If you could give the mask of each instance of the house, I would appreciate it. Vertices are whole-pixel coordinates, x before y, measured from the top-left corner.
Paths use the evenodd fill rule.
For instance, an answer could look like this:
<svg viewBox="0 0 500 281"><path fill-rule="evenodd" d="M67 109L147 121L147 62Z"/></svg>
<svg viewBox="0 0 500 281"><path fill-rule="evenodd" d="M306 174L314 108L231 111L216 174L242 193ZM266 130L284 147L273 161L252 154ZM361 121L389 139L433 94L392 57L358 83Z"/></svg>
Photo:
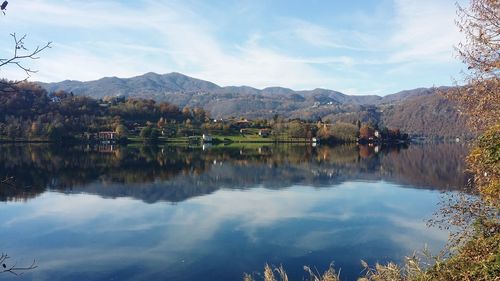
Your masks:
<svg viewBox="0 0 500 281"><path fill-rule="evenodd" d="M100 131L102 132L94 133L90 133L88 132L84 133L84 137L89 141L93 143L108 144L114 144L118 138L118 136L116 132L112 131Z"/></svg>
<svg viewBox="0 0 500 281"><path fill-rule="evenodd" d="M239 120L235 122L234 121L234 125L238 127L239 128L246 128L250 127L251 123L251 122L245 119L246 120Z"/></svg>
<svg viewBox="0 0 500 281"><path fill-rule="evenodd" d="M112 140L116 139L117 134L113 131L103 131L98 133L98 139L101 140Z"/></svg>
<svg viewBox="0 0 500 281"><path fill-rule="evenodd" d="M61 98L60 98L56 96L52 97L51 98L51 102L56 103L57 103L61 102Z"/></svg>
<svg viewBox="0 0 500 281"><path fill-rule="evenodd" d="M203 133L202 138L203 143L211 143L213 140L212 136L208 134L204 134Z"/></svg>
<svg viewBox="0 0 500 281"><path fill-rule="evenodd" d="M261 129L260 131L259 129L258 135L265 138L265 137L269 137L270 133L271 133L270 130L266 129Z"/></svg>

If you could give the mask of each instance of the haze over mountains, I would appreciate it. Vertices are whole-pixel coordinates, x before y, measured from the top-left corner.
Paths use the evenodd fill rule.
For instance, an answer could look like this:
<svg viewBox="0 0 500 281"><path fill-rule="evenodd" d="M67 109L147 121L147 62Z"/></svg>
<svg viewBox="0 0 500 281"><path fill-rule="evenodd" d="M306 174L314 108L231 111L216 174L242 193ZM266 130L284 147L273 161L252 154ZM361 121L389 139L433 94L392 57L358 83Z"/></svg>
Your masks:
<svg viewBox="0 0 500 281"><path fill-rule="evenodd" d="M98 80L85 82L68 80L56 83L38 83L51 92L62 90L96 98L122 96L151 99L173 103L181 107L203 107L215 118L241 117L252 118L271 118L276 114L288 118L321 119L334 121L355 122L359 120L402 129L414 135L441 137L471 136L470 132L466 129L465 120L450 101L445 98L439 93L448 89L445 87L437 88L421 88L399 92L382 97L375 95L354 96L327 89L320 89L297 91L281 87L273 87L258 89L246 86L233 86L221 87L211 82L197 79L176 72L162 75L154 73L147 73L140 76L129 78L106 77Z"/></svg>

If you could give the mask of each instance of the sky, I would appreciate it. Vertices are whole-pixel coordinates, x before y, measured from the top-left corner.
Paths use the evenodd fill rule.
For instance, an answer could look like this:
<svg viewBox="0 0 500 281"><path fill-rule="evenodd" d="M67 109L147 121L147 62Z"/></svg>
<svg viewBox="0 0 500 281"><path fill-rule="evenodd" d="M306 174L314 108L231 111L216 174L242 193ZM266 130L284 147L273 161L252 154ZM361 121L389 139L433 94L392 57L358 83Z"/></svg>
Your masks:
<svg viewBox="0 0 500 281"><path fill-rule="evenodd" d="M319 88L327 88L355 95L373 94L384 95L413 88L452 85L464 68L453 48L463 39L455 25L456 9L454 0L367 0L351 1L329 0L243 0L235 1L209 0L128 1L92 0L83 1L61 0L9 0L6 15L0 17L0 58L10 57L14 49L10 33L28 34L25 46L30 50L51 40L52 48L43 52L38 60L30 61L26 64L39 71L29 78L33 81L55 82L65 80L94 80L104 77L131 77L150 72L161 73L178 72L224 86L248 85L258 88L278 86L299 90ZM24 79L26 74L13 67L0 68L0 77L11 79Z"/></svg>

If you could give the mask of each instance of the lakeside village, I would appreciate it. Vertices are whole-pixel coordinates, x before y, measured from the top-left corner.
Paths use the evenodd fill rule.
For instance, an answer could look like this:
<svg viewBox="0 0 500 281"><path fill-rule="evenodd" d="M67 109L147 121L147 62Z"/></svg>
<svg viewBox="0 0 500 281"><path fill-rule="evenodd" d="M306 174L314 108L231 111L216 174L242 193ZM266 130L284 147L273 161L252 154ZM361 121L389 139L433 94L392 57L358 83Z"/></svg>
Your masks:
<svg viewBox="0 0 500 281"><path fill-rule="evenodd" d="M402 144L410 141L408 134L402 133L397 129L380 128L367 124L362 125L359 121L354 124L338 122L334 123L320 121L312 122L298 119L288 120L280 120L277 116L271 121L266 120L230 119L208 119L199 126L194 126L188 122L181 123L169 122L162 118L155 124L148 122L142 126L137 123L120 125L113 131L85 132L82 139L85 143L96 144L122 144L138 142L155 143L185 143L191 145L245 143L298 143L316 145L321 143L326 144L352 143L367 144Z"/></svg>

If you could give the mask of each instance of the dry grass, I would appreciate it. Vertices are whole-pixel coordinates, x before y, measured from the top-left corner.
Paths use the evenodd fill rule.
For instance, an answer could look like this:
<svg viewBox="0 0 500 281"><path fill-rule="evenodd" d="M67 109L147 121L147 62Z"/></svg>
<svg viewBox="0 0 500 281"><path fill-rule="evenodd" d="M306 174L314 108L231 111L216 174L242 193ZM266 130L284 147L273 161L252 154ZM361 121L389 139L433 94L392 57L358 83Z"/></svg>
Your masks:
<svg viewBox="0 0 500 281"><path fill-rule="evenodd" d="M423 268L424 263L422 263L421 259L415 255L411 257L406 257L404 266L400 266L390 261L387 265L382 265L377 263L374 268L370 267L367 263L363 261L361 262L364 269L365 275L357 280L360 281L421 281L434 280L429 276L428 276Z"/></svg>
<svg viewBox="0 0 500 281"><path fill-rule="evenodd" d="M357 281L500 281L500 234L497 229L494 233L491 233L491 226L486 230L477 229L475 236L471 238L451 256L447 259L432 256L425 250L420 254L415 254L410 257L406 257L403 266L392 262L385 264L376 264L372 267L368 263L361 261L364 274ZM322 275L317 271L305 266L304 269L308 276L302 279L310 281L341 281L340 274L336 272L331 264L330 267ZM271 268L267 263L264 268L264 274L257 280L270 281L290 281L283 266ZM244 281L256 281L252 275L244 274Z"/></svg>
<svg viewBox="0 0 500 281"><path fill-rule="evenodd" d="M308 267L304 265L304 269L309 275L310 281L340 281L340 273L336 274L332 263L327 270L321 275L320 275L318 271L314 272Z"/></svg>
<svg viewBox="0 0 500 281"><path fill-rule="evenodd" d="M321 275L317 270L315 272L309 268L311 267L304 266L304 270L309 274L308 279L303 280L318 281L340 281L340 276L335 271L331 264L330 267ZM263 281L290 281L283 266L271 268L267 263L264 268ZM243 280L246 281L256 281L252 275L245 273Z"/></svg>

